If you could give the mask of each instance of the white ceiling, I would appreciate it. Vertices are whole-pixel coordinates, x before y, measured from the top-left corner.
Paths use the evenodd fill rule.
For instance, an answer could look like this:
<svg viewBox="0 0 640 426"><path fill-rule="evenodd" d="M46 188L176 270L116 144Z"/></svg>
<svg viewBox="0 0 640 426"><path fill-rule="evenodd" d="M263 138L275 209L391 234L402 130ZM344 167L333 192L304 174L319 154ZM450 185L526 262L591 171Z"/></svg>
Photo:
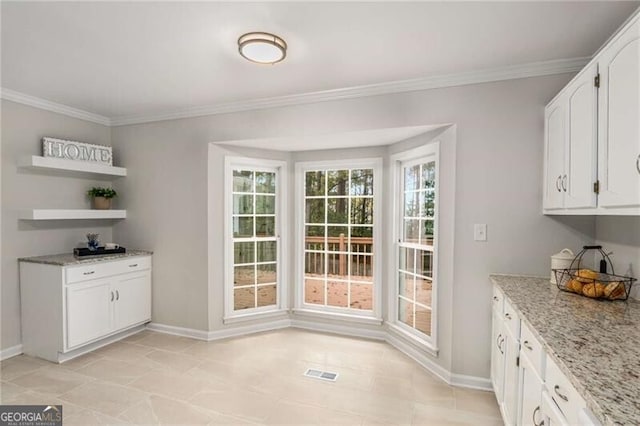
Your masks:
<svg viewBox="0 0 640 426"><path fill-rule="evenodd" d="M638 6L639 2L449 2L322 3L100 2L3 2L1 35L2 87L111 118L164 113L251 100L480 70L558 59L590 56ZM256 30L273 32L283 37L290 47L285 62L272 66L256 65L241 58L237 52L236 39L243 33Z"/></svg>

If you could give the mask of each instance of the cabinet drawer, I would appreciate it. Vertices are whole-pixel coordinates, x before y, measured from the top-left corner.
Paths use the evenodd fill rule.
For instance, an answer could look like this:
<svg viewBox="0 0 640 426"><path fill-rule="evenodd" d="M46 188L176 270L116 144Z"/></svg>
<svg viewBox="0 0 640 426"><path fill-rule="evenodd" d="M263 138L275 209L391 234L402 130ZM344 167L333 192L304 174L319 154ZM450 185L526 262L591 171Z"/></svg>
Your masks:
<svg viewBox="0 0 640 426"><path fill-rule="evenodd" d="M504 302L504 309L503 320L506 328L509 330L513 337L517 339L520 335L520 322L519 318L517 314L507 299Z"/></svg>
<svg viewBox="0 0 640 426"><path fill-rule="evenodd" d="M144 256L142 257L135 257L127 258L123 260L117 262L118 264L116 268L118 272L116 273L125 273L146 270L151 269L151 256Z"/></svg>
<svg viewBox="0 0 640 426"><path fill-rule="evenodd" d="M503 313L504 300L504 296L497 286L495 284L493 287L492 302L492 304L493 308L496 313L501 314Z"/></svg>
<svg viewBox="0 0 640 426"><path fill-rule="evenodd" d="M151 268L151 256L142 256L140 257L133 257L121 259L113 261L99 262L79 266L75 266L66 268L66 283L68 284L96 279L125 273L146 270Z"/></svg>
<svg viewBox="0 0 640 426"><path fill-rule="evenodd" d="M97 279L106 277L114 274L114 262L106 262L102 263L96 263L79 266L70 267L66 268L66 284L72 283Z"/></svg>
<svg viewBox="0 0 640 426"><path fill-rule="evenodd" d="M523 320L521 323L521 352L527 357L536 373L541 377L543 377L543 367L545 356L542 346L535 337Z"/></svg>
<svg viewBox="0 0 640 426"><path fill-rule="evenodd" d="M570 382L568 378L562 373L554 361L547 355L546 360L546 364L545 381L547 390L551 398L556 404L565 417L568 424L579 424L579 412L587 406L584 400Z"/></svg>

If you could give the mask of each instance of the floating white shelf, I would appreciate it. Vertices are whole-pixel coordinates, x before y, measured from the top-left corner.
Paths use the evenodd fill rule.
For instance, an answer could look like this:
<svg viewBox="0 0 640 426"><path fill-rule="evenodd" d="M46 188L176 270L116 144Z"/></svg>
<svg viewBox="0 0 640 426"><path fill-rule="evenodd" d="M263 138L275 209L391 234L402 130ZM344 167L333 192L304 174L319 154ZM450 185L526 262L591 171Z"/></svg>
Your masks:
<svg viewBox="0 0 640 426"><path fill-rule="evenodd" d="M80 219L122 219L126 218L126 210L104 210L82 209L28 209L20 212L19 219L30 220L57 220Z"/></svg>
<svg viewBox="0 0 640 426"><path fill-rule="evenodd" d="M39 170L48 172L55 171L66 175L102 179L110 179L116 177L123 177L127 175L127 168L110 166L92 162L68 160L50 157L34 156L22 158L19 164L21 167L33 170Z"/></svg>

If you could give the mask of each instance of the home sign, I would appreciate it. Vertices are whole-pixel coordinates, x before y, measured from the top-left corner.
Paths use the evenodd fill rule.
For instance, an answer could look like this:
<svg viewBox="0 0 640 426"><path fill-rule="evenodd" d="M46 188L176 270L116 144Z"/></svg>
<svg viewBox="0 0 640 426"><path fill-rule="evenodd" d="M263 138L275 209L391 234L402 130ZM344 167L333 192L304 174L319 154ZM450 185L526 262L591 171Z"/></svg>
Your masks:
<svg viewBox="0 0 640 426"><path fill-rule="evenodd" d="M43 137L42 141L44 157L51 157L78 161L95 162L111 166L113 165L112 149L111 147L55 138L47 137Z"/></svg>

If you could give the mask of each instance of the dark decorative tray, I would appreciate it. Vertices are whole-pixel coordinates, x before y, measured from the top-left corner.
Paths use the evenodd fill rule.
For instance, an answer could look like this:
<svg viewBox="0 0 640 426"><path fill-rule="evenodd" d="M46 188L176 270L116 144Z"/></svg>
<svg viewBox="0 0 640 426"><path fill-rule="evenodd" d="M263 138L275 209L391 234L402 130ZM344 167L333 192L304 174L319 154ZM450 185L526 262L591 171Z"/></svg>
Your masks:
<svg viewBox="0 0 640 426"><path fill-rule="evenodd" d="M74 248L73 252L74 256L78 257L93 256L98 256L116 254L126 253L126 248L121 247L114 249L107 249L104 247L99 247L95 250L90 250L87 248Z"/></svg>

